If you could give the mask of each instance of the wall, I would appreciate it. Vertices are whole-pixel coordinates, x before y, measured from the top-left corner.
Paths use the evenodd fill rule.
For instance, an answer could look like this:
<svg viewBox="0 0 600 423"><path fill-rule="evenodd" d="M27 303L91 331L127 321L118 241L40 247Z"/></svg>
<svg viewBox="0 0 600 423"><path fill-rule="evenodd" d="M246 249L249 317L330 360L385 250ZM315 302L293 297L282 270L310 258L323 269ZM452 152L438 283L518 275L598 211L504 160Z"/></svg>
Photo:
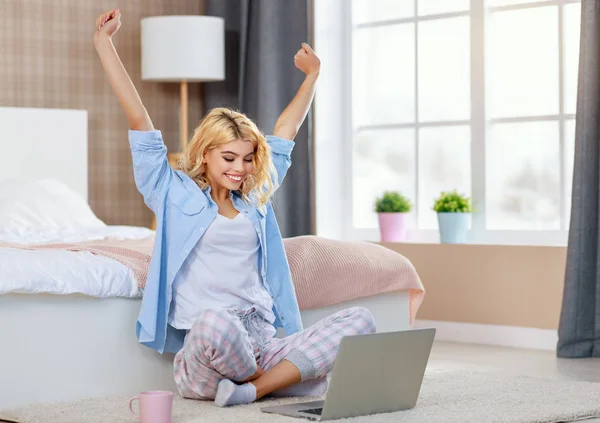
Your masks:
<svg viewBox="0 0 600 423"><path fill-rule="evenodd" d="M421 320L443 321L557 330L563 292L566 257L566 247L540 246L464 245L381 243L386 247L398 252L410 259L420 276L426 290L425 299L416 317Z"/></svg>
<svg viewBox="0 0 600 423"><path fill-rule="evenodd" d="M122 14L122 26L114 38L115 46L141 97L157 129L161 129L168 149L174 151L178 145L179 86L175 84L140 82L140 20L147 15L202 14L202 0L131 0L120 2L112 0L63 0L59 1L39 0L1 0L0 50L2 57L0 61L0 106L87 109L89 117L89 202L96 215L109 224L149 226L153 218L135 187L127 138L128 125L120 106L106 79L92 41L97 16L104 11L119 6ZM196 126L201 115L201 98L199 84L190 84L189 102L189 120L191 129Z"/></svg>

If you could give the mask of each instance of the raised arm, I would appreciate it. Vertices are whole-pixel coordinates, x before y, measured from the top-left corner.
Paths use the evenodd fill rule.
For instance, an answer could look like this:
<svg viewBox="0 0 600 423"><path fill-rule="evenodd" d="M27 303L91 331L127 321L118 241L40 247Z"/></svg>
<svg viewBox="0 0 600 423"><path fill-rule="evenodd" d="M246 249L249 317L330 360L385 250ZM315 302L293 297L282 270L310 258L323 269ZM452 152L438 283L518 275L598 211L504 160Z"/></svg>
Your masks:
<svg viewBox="0 0 600 423"><path fill-rule="evenodd" d="M120 13L119 9L114 9L99 16L96 22L97 27L94 36L94 44L102 63L110 84L122 107L125 113L131 129L136 130L145 131L154 130L153 124L131 80L120 59L112 42L112 37L118 30L121 24L120 19Z"/></svg>
<svg viewBox="0 0 600 423"><path fill-rule="evenodd" d="M295 55L294 60L296 67L305 73L306 77L295 96L290 103L281 114L276 122L273 135L290 140L294 139L306 116L309 110L314 97L316 84L320 69L320 60L312 49L308 44L303 43L301 48Z"/></svg>
<svg viewBox="0 0 600 423"><path fill-rule="evenodd" d="M120 27L120 13L118 8L99 16L96 22L96 31L94 35L94 44L101 60L110 84L124 111L130 126L128 133L129 142L132 155L134 180L139 191L150 209L156 213L164 206L173 178L174 172L167 160L167 149L163 141L161 131L154 129L153 124L130 78L121 62L112 42L112 37Z"/></svg>

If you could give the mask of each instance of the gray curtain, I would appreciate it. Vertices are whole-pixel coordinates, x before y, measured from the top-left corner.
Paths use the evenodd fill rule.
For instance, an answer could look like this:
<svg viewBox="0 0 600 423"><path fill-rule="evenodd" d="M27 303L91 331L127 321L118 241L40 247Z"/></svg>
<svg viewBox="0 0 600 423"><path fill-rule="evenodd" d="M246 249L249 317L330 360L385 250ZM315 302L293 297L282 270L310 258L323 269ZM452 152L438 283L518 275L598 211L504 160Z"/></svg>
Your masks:
<svg viewBox="0 0 600 423"><path fill-rule="evenodd" d="M205 0L205 15L218 16L225 18L226 34L226 81L204 84L204 96L206 109L221 106L233 107L251 117L265 134L272 133L277 118L293 98L304 79L304 74L294 67L293 57L304 41L310 43L310 13L308 0ZM295 139L296 144L292 154L292 166L282 185L276 193L273 200L275 211L283 237L288 237L311 234L313 226L311 144L311 118L310 112Z"/></svg>
<svg viewBox="0 0 600 423"><path fill-rule="evenodd" d="M572 208L563 299L558 335L557 356L562 357L600 357L600 207L599 203L600 177L600 32L600 0L582 0L581 30L575 148L572 200Z"/></svg>

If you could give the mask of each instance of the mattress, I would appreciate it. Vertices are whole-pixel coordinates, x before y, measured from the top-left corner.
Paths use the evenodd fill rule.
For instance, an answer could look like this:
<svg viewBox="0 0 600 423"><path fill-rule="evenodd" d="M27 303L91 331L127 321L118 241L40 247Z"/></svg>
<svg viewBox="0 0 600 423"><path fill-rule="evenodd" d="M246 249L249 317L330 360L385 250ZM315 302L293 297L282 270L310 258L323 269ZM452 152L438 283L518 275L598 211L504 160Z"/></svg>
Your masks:
<svg viewBox="0 0 600 423"><path fill-rule="evenodd" d="M12 236L0 232L0 294L79 294L99 298L121 297L134 298L142 296L153 246L154 232L146 228L109 226L78 233L52 233ZM410 324L414 320L425 293L416 269L406 257L376 244L338 241L312 236L302 236L284 239L300 310L315 309L384 293L407 291L410 297Z"/></svg>
<svg viewBox="0 0 600 423"><path fill-rule="evenodd" d="M33 294L40 293L63 294L80 294L99 298L120 297L136 298L141 297L142 293L138 286L132 270L114 259L84 251L48 250L26 250L0 247L0 294L14 293ZM27 244L58 242L75 242L100 239L108 237L119 239L135 239L147 237L155 233L148 228L131 226L106 226L108 227L74 231L57 231L41 233L17 234L0 231L0 242Z"/></svg>

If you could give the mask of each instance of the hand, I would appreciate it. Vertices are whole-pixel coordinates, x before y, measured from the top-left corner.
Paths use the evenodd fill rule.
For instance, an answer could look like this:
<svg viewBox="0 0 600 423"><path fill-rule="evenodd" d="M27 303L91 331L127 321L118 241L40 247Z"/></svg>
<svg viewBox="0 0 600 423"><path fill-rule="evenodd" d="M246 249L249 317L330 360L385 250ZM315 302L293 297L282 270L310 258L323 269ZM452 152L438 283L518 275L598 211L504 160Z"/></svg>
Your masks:
<svg viewBox="0 0 600 423"><path fill-rule="evenodd" d="M105 35L111 37L117 32L121 25L120 19L121 15L119 9L117 8L102 14L97 18L96 23L96 31L94 35L94 42L97 42L101 35Z"/></svg>
<svg viewBox="0 0 600 423"><path fill-rule="evenodd" d="M318 57L309 45L303 42L301 47L294 57L294 63L296 67L307 75L313 74L316 75L319 73L320 67L320 60Z"/></svg>

